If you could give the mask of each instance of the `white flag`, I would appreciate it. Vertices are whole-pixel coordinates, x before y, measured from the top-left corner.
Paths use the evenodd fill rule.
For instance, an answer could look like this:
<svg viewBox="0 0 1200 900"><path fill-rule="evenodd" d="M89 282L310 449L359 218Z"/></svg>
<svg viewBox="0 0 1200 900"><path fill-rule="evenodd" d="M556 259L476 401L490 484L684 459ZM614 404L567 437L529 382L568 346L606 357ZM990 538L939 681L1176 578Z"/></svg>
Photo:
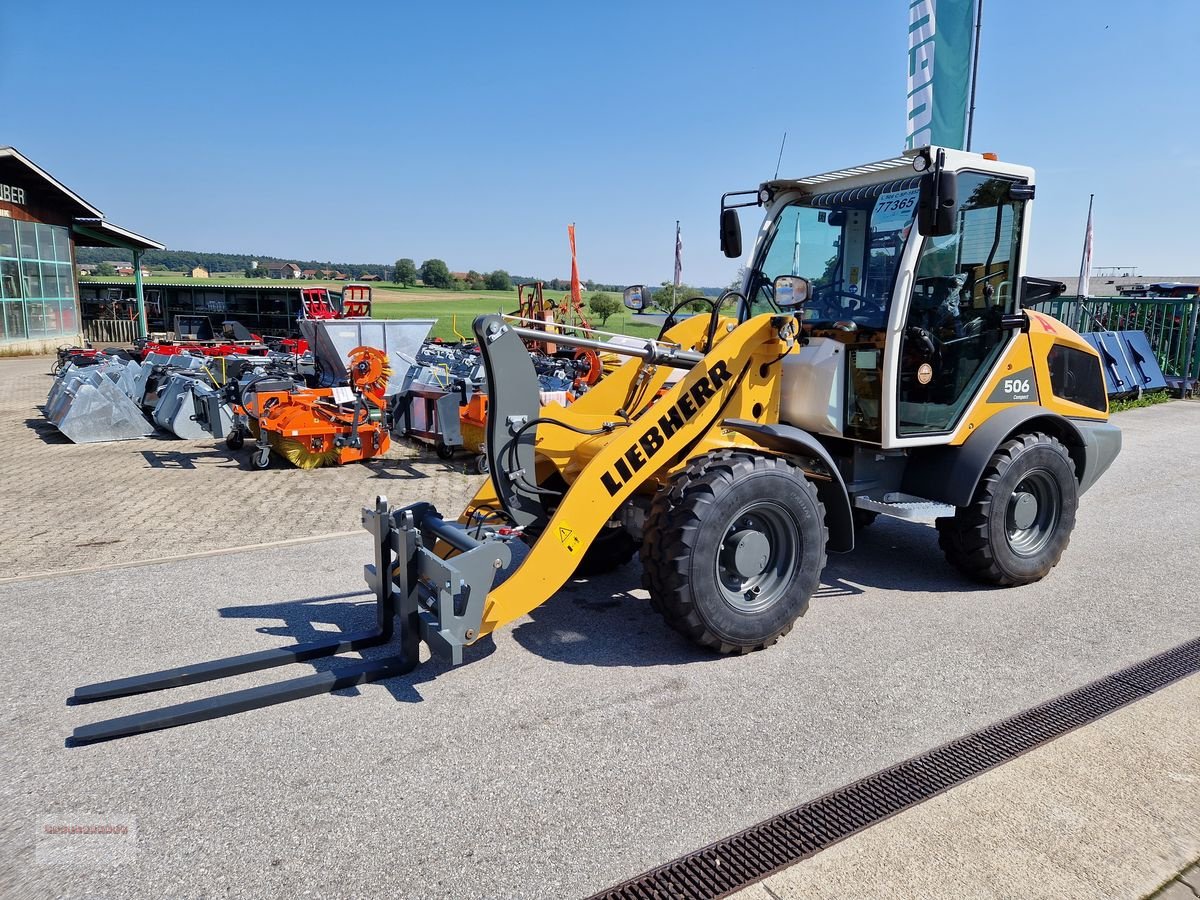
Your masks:
<svg viewBox="0 0 1200 900"><path fill-rule="evenodd" d="M1091 195L1089 202L1089 210L1079 280L1077 288L1077 295L1085 300L1088 296L1093 244L1093 230L1092 207L1095 195Z"/></svg>

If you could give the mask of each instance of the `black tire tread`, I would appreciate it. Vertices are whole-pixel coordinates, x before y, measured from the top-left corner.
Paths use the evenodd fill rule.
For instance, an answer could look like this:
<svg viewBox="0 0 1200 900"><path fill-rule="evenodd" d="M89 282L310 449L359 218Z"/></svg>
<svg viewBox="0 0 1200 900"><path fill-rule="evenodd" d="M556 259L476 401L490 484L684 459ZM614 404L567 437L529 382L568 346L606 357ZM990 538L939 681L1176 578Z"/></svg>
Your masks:
<svg viewBox="0 0 1200 900"><path fill-rule="evenodd" d="M940 546L948 562L963 575L980 582L1000 586L1014 586L1032 583L1043 577L1016 576L1006 571L998 564L989 535L989 512L996 495L997 484L1021 454L1038 446L1051 448L1062 455L1067 464L1071 465L1069 452L1055 437L1041 433L1029 433L1014 437L1000 445L984 470L970 505L959 508L955 516L937 518L936 523ZM1050 568L1057 564L1069 541L1069 532L1059 553L1050 563Z"/></svg>
<svg viewBox="0 0 1200 900"><path fill-rule="evenodd" d="M701 520L698 511L714 503L717 497L716 482L731 484L741 477L757 470L772 468L791 472L812 494L822 522L821 570L826 564L825 544L828 538L828 528L824 521L824 508L816 498L815 486L805 478L801 469L783 458L731 450L720 450L694 459L657 495L645 524L641 555L644 588L648 591L652 606L673 629L694 642L723 654L746 653L773 645L792 629L794 620L761 642L750 645L738 645L727 642L708 628L696 610L687 590L691 552ZM807 599L797 618L807 611Z"/></svg>

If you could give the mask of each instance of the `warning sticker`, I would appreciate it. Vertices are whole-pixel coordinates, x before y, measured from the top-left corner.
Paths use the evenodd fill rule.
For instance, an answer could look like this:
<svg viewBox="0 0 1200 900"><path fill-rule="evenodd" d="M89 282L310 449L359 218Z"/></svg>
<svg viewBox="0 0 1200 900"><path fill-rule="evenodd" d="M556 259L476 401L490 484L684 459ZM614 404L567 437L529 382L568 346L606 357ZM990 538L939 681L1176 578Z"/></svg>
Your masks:
<svg viewBox="0 0 1200 900"><path fill-rule="evenodd" d="M564 525L559 525L557 529L558 538L568 553L577 553L581 545L581 541L574 529Z"/></svg>

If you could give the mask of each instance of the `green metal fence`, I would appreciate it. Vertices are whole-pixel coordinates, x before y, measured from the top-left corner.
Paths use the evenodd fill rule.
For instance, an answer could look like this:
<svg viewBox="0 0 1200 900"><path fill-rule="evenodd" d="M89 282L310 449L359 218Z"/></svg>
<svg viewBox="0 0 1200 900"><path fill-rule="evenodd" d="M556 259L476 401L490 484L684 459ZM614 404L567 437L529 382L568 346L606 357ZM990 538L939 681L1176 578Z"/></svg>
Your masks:
<svg viewBox="0 0 1200 900"><path fill-rule="evenodd" d="M1200 314L1200 297L1182 298L1117 298L1097 297L1082 301L1077 298L1062 298L1031 304L1030 308L1054 317L1078 332L1139 330L1145 332L1165 375L1187 378L1200 376L1200 342L1197 338L1198 318Z"/></svg>

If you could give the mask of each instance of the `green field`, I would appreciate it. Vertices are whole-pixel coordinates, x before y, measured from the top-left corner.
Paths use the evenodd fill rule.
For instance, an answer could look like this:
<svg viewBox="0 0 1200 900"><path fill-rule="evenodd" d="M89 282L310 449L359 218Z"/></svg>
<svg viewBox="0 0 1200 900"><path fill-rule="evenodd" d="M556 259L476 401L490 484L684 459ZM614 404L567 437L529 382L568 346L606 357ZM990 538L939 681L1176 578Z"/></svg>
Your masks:
<svg viewBox="0 0 1200 900"><path fill-rule="evenodd" d="M373 316L380 318L432 318L438 320L430 336L449 341L458 340L455 330L472 340L471 323L476 316L496 312L510 313L517 309L516 291L450 291L421 288L400 289L377 284L373 286ZM602 330L648 338L657 337L659 326L631 321L630 311L623 309L609 318ZM565 292L544 291L546 298L558 301ZM588 315L593 327L600 327L594 316Z"/></svg>

